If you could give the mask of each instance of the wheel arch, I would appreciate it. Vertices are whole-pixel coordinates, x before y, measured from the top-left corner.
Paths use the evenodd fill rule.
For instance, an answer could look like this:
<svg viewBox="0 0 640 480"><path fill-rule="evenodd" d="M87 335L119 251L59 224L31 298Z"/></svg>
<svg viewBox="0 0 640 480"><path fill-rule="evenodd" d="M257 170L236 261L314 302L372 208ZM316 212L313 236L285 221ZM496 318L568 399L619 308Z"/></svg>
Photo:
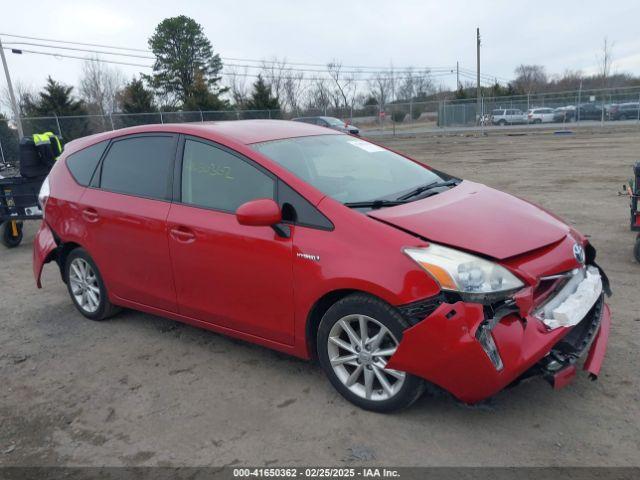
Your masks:
<svg viewBox="0 0 640 480"><path fill-rule="evenodd" d="M68 242L60 243L57 251L55 260L58 265L60 271L61 277L63 282L66 283L64 272L67 256L74 250L78 248L85 248L78 243L71 241Z"/></svg>
<svg viewBox="0 0 640 480"><path fill-rule="evenodd" d="M363 294L377 299L387 304L391 305L386 299L369 291L355 288L342 288L327 292L318 299L313 305L309 311L306 322L305 330L306 346L309 357L312 361L317 361L317 345L316 345L318 329L321 321L326 312L336 303L346 297L353 294Z"/></svg>

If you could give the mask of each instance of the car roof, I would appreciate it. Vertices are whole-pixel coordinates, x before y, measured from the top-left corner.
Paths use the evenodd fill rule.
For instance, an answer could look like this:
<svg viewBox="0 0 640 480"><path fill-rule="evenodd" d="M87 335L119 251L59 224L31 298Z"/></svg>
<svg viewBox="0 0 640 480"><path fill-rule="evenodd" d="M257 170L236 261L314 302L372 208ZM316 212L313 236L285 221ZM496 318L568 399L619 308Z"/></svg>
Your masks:
<svg viewBox="0 0 640 480"><path fill-rule="evenodd" d="M198 136L215 140L225 140L246 145L262 142L289 138L322 135L340 135L341 133L318 126L300 122L277 120L239 120L229 121L194 123L158 124L152 124L126 128L93 135L75 140L65 146L65 151L75 151L98 142L130 134L159 132L176 133Z"/></svg>

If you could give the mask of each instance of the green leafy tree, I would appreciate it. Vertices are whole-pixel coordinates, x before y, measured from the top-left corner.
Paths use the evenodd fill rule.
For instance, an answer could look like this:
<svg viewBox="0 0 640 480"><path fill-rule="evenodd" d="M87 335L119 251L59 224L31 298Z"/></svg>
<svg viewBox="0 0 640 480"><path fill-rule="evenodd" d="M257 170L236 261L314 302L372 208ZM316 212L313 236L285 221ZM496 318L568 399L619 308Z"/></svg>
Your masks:
<svg viewBox="0 0 640 480"><path fill-rule="evenodd" d="M34 132L49 131L57 132L59 124L64 141L68 141L90 134L88 118L80 118L88 114L83 102L74 98L72 86L67 86L55 81L49 75L46 85L36 98L29 101L25 108L26 116L35 117L58 117L57 122L55 118L27 120L29 128L24 129ZM72 116L77 118L64 118Z"/></svg>
<svg viewBox="0 0 640 480"><path fill-rule="evenodd" d="M164 19L156 28L154 33L149 40L149 45L156 58L153 68L153 74L143 76L159 96L166 98L170 104L186 104L203 93L196 91L205 87L212 97L216 97L227 89L220 86L222 62L218 54L214 54L210 41L205 36L201 26L195 20L183 15ZM202 84L197 84L200 75Z"/></svg>
<svg viewBox="0 0 640 480"><path fill-rule="evenodd" d="M0 113L0 143L2 150L2 154L4 158L4 162L14 164L18 161L18 136L17 132L9 127L6 117ZM0 162L2 161L2 157L0 157Z"/></svg>
<svg viewBox="0 0 640 480"><path fill-rule="evenodd" d="M271 86L267 85L261 75L258 75L258 78L253 85L253 90L249 99L246 104L247 109L254 110L280 110L280 106L278 98L272 95L272 91Z"/></svg>

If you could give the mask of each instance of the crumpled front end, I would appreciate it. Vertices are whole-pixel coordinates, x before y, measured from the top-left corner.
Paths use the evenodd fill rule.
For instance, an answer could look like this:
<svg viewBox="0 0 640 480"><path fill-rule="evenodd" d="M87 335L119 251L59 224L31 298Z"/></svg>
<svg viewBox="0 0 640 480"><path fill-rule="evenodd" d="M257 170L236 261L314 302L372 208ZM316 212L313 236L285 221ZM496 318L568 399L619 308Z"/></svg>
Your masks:
<svg viewBox="0 0 640 480"><path fill-rule="evenodd" d="M459 301L444 301L428 315L405 331L397 350L386 367L407 372L425 379L447 390L465 403L474 403L491 396L518 380L540 374L556 388L561 388L571 381L576 373L576 364L581 357L588 356L583 368L597 377L605 355L611 316L609 309L604 300L604 292L609 292L608 281L602 272L603 284L599 287L591 275L600 276L593 260L596 254L593 250L590 260L593 266L561 264L563 268L570 265L572 269L556 275L548 275L547 267L536 272L529 268L528 273L533 277L543 272L512 299L499 305L489 306ZM519 264L509 265L513 269L531 267L534 263L529 256ZM564 247L560 245L543 253L543 256L558 256ZM579 301L588 302L586 308L580 311ZM548 257L546 262L536 263L549 265Z"/></svg>

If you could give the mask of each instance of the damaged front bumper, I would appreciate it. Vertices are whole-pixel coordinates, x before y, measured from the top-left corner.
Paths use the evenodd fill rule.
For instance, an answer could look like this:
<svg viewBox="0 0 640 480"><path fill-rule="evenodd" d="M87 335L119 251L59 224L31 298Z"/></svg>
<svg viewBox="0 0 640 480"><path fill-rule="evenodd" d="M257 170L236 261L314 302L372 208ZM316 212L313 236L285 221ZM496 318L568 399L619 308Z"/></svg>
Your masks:
<svg viewBox="0 0 640 480"><path fill-rule="evenodd" d="M461 302L440 304L430 315L405 331L397 350L386 367L414 374L438 385L466 403L475 403L493 395L507 386L527 377L541 375L556 388L561 388L572 380L576 372L576 362L588 351L584 367L593 377L598 376L606 351L611 315L600 290L594 304L590 305L586 315L574 322L572 317L569 325L550 328L540 317L540 310L531 308L532 301L523 301L522 295L514 302L503 305L489 317L483 305ZM566 318L566 309L556 306L556 320ZM533 296L533 289L523 294Z"/></svg>

